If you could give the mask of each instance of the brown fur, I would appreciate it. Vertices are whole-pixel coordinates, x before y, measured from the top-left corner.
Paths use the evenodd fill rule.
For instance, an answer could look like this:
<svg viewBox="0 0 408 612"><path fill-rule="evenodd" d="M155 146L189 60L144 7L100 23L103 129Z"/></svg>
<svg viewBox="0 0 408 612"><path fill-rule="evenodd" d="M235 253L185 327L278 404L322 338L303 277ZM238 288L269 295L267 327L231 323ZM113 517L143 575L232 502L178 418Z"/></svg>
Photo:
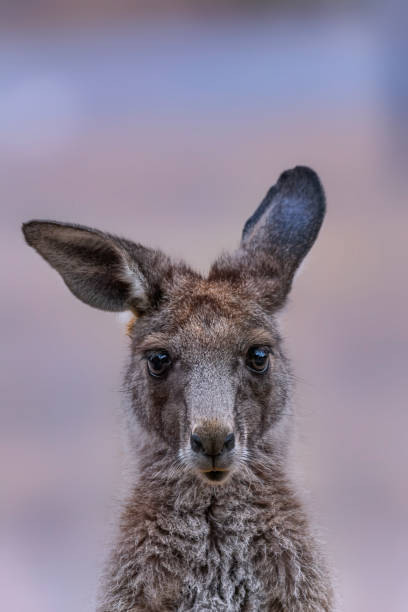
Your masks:
<svg viewBox="0 0 408 612"><path fill-rule="evenodd" d="M137 316L132 316L130 320L127 322L126 327L126 335L130 337L131 337L133 328L135 323L137 319Z"/></svg>

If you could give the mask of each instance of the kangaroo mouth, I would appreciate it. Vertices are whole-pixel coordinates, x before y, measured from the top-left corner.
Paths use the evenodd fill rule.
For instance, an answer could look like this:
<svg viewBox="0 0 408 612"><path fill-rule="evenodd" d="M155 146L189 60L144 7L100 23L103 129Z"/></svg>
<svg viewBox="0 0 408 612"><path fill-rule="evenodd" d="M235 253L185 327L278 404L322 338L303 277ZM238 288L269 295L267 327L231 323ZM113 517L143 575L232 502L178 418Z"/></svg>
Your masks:
<svg viewBox="0 0 408 612"><path fill-rule="evenodd" d="M207 471L203 472L203 476L211 482L215 482L219 483L223 481L227 478L229 472L226 470L210 470L212 471Z"/></svg>

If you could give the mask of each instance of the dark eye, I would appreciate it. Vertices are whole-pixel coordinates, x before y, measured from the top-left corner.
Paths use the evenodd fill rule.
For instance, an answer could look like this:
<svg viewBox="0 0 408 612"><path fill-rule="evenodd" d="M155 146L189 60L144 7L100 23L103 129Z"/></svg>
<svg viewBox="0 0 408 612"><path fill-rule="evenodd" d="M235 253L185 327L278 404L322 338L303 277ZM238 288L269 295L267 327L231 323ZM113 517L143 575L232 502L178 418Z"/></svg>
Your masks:
<svg viewBox="0 0 408 612"><path fill-rule="evenodd" d="M159 377L165 374L172 362L169 354L163 350L150 353L147 358L147 364L148 370L150 375L154 377Z"/></svg>
<svg viewBox="0 0 408 612"><path fill-rule="evenodd" d="M246 364L248 368L252 371L260 374L264 373L268 370L269 364L269 350L265 348L261 347L254 346L249 349L247 353L246 360Z"/></svg>

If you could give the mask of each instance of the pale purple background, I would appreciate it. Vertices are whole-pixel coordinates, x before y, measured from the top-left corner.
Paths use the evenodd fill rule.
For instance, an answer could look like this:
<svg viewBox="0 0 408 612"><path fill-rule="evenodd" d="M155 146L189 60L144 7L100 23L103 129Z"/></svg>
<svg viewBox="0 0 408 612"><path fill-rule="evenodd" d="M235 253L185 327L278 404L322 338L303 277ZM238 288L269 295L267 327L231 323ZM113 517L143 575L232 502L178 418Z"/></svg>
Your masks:
<svg viewBox="0 0 408 612"><path fill-rule="evenodd" d="M204 272L219 251L237 246L242 225L283 169L305 163L318 170L327 191L328 216L317 243L298 278L283 323L297 375L298 436L295 447L302 479L337 572L343 610L350 612L406 612L408 599L407 378L408 337L407 314L408 60L403 8L372 2L370 10L337 7L335 12L312 10L206 13L192 11L140 14L70 14L66 20L45 14L14 15L3 21L0 42L0 86L1 287L0 562L1 608L11 612L83 612L91 610L113 507L121 483L120 372L128 349L123 327L112 315L93 310L73 298L55 272L23 243L19 224L32 218L49 218L91 225L123 235L183 258Z"/></svg>

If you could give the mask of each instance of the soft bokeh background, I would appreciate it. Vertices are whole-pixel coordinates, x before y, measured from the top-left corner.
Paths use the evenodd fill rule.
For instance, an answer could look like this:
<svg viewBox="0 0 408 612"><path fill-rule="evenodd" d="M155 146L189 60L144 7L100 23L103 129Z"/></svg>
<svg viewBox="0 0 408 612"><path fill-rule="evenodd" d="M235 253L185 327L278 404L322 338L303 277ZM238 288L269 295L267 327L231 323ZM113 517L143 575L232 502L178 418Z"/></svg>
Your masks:
<svg viewBox="0 0 408 612"><path fill-rule="evenodd" d="M407 374L408 341L407 304L408 71L407 12L404 3L268 2L82 2L5 3L1 5L0 34L1 345L0 504L0 576L2 609L12 612L76 612L91 611L112 510L121 482L121 441L118 427L120 372L128 348L123 329L113 315L90 309L73 298L55 272L23 243L19 224L34 217L73 221L118 233L186 259L204 272L219 251L237 245L242 225L282 170L301 163L318 170L327 192L329 210L325 226L294 289L283 325L298 378L299 433L295 449L303 480L337 572L343 610L350 612L406 612L408 603Z"/></svg>

